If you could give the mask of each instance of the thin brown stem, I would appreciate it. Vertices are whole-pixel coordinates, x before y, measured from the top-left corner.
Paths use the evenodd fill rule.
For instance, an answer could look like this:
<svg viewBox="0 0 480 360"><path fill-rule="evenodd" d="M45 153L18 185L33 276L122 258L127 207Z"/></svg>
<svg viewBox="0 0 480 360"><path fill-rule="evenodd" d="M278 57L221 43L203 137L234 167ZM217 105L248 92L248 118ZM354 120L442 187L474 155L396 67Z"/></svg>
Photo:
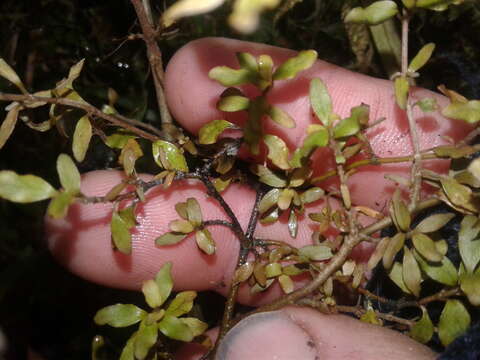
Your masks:
<svg viewBox="0 0 480 360"><path fill-rule="evenodd" d="M152 73L157 99L159 109L162 123L172 123L172 118L167 105L164 87L164 76L162 55L156 39L157 34L152 23L149 19L149 11L150 7L144 4L148 0L131 0L136 12L143 34L143 39L147 48L147 55Z"/></svg>
<svg viewBox="0 0 480 360"><path fill-rule="evenodd" d="M153 141L160 139L158 135L153 135L137 127L138 123L136 120L119 117L115 115L106 114L97 108L85 102L80 102L64 98L57 98L43 97L31 95L16 94L0 93L0 101L15 101L27 104L33 102L43 102L47 103L67 106L85 111L88 115L103 119L112 124L125 129L145 139Z"/></svg>

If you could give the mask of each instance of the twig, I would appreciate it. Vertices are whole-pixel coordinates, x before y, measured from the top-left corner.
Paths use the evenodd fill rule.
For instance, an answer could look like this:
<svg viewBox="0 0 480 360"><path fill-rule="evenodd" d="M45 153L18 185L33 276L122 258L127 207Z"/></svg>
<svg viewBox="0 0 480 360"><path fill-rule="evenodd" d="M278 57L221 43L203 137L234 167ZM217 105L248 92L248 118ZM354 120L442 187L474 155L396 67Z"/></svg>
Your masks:
<svg viewBox="0 0 480 360"><path fill-rule="evenodd" d="M103 112L97 108L85 102L80 102L64 98L57 98L43 97L31 95L16 94L0 93L0 101L16 101L21 103L36 102L43 102L47 103L67 106L83 110L89 114L105 120L112 124L123 128L145 139L153 141L160 139L158 135L153 135L145 131L140 129L136 126L139 122L135 120L126 118L122 116L121 118L115 115L110 115Z"/></svg>
<svg viewBox="0 0 480 360"><path fill-rule="evenodd" d="M168 123L172 123L172 118L167 105L164 89L164 75L162 57L161 52L156 40L156 32L152 24L149 20L149 13L151 17L151 11L149 12L150 6L144 6L144 2L149 3L148 0L131 0L136 12L143 34L143 39L147 48L147 56L152 72L158 105L161 117L162 124Z"/></svg>

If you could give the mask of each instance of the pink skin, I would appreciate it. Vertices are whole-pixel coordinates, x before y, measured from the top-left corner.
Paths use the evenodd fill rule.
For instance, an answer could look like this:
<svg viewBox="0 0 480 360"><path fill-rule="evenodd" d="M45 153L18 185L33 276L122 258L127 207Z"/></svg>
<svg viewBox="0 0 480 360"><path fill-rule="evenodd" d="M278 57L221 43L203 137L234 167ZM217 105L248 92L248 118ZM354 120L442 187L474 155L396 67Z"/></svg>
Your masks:
<svg viewBox="0 0 480 360"><path fill-rule="evenodd" d="M65 220L58 221L46 220L50 247L54 255L73 272L89 280L109 286L131 289L139 289L143 280L151 278L165 261L172 261L175 289L203 290L212 289L225 294L236 262L238 243L229 230L220 226L210 228L217 244L216 254L210 257L200 253L193 239L189 238L177 245L160 249L155 247L154 239L168 230L168 223L178 217L174 210L175 203L194 196L200 201L205 219L227 219L214 200L206 198L201 184L185 181L175 185L169 190L156 189L148 193L147 202L139 208L139 222L133 237L133 251L130 257L111 250L109 228L111 205L74 205ZM318 121L312 117L307 95L310 78L321 77L327 85L333 99L334 111L342 116L349 115L349 109L362 103L371 104L371 121L384 116L387 120L368 132L375 153L381 156L397 156L411 153L411 146L406 119L396 107L390 82L357 74L319 60L310 70L301 73L298 79L279 83L272 92L269 100L288 112L297 122L297 128L285 130L269 122L266 132L280 134L292 147L301 143L307 126ZM191 42L177 52L168 65L165 80L168 102L174 116L184 127L194 133L209 120L225 118L241 122L241 116L222 113L215 109L215 103L224 88L207 77L208 71L217 64L237 67L234 52L247 51L255 55L270 54L276 64L295 53L290 50L226 39L208 38ZM408 165L395 165L364 168L350 178L354 204L367 206L383 211L394 187L391 182L384 179L385 172L408 176ZM459 141L470 130L467 125L443 118L438 112L426 115L416 111L422 149L446 143L443 135ZM298 239L290 239L284 222L266 226L258 225L257 237L283 239L299 247L310 243L310 234L315 225L307 217L300 219ZM114 171L97 171L83 175L82 192L88 195L103 195L122 178L122 173ZM223 194L244 227L246 225L255 194L244 186L233 185ZM264 294L253 296L244 288L240 294L240 302L255 305L269 301L281 294L277 286ZM414 89L414 98L435 97L441 105L447 103L444 97L423 89ZM448 161L428 162L428 168L446 172ZM332 163L321 159L315 169L319 175ZM307 208L307 212L318 211L322 205L321 201ZM357 251L358 256L365 256L363 251ZM252 95L252 88L245 91Z"/></svg>

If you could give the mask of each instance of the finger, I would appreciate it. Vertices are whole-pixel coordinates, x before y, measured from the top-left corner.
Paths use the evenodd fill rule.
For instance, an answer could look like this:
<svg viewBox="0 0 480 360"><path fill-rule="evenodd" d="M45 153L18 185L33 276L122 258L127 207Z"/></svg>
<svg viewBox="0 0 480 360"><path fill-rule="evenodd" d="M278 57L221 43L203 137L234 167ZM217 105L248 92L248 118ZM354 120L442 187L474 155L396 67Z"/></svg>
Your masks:
<svg viewBox="0 0 480 360"><path fill-rule="evenodd" d="M428 348L397 332L378 326L369 324L341 315L326 315L312 309L293 307L289 307L279 311L255 314L244 319L229 331L219 347L216 360L256 359L260 360L273 359L283 360L292 359L310 359L333 360L354 358L358 360L401 360L406 359L427 360L435 358L435 354ZM187 360L199 359L201 355L201 350L198 346L186 345L178 355L178 359Z"/></svg>
<svg viewBox="0 0 480 360"><path fill-rule="evenodd" d="M159 187L153 189L147 193L146 202L137 206L137 224L132 237L132 255L125 255L112 248L110 237L111 204L73 204L64 220L56 221L47 218L47 234L51 251L59 260L73 272L91 281L115 287L140 290L142 281L153 277L163 264L170 260L173 264L173 273L176 290L216 290L224 295L227 291L237 260L239 245L238 240L229 228L222 226L208 226L216 243L216 253L210 256L203 254L197 246L193 235L176 245L161 247L155 246L155 238L169 231L168 222L180 218L174 209L176 202L183 202L190 197L195 197L200 203L204 220L230 220L213 199L208 197L204 187L198 181L180 181L175 183L166 191ZM284 218L272 225L258 225L256 233L257 238L284 240L299 248L311 243L311 233L316 225L307 217L302 215L299 219L299 232L296 239L291 239ZM232 185L222 194L226 202L231 206L244 230L247 226L255 197L254 191L244 186ZM122 180L122 173L114 171L99 171L85 174L82 180L82 193L88 196L96 196L105 195L111 188ZM251 304L259 304L278 296L282 291L275 285L270 291L252 296L246 286L240 293L240 301ZM321 201L308 208L312 211L320 209ZM298 277L298 285L306 278Z"/></svg>
<svg viewBox="0 0 480 360"><path fill-rule="evenodd" d="M396 105L391 81L377 79L349 71L322 61L317 61L311 69L300 73L295 80L277 82L269 97L270 102L284 109L296 120L297 126L293 129L284 129L267 120L266 132L280 134L292 148L302 143L307 125L319 122L313 117L308 98L309 83L312 78L319 77L326 83L332 98L334 111L343 117L348 116L352 107L365 103L370 105L372 121L384 117L388 119L370 130L368 136L375 154L380 157L386 157L407 155L412 153L412 147L407 119L404 114ZM254 55L267 54L272 56L275 63L279 64L296 53L290 50L264 45L222 38L207 38L191 42L177 52L168 65L166 76L166 90L168 102L175 117L189 131L196 133L202 125L212 120L224 118L237 121L240 116L220 112L214 107L224 87L207 77L209 70L215 66L226 65L235 68L239 67L235 57L235 52L249 52ZM350 178L352 202L383 210L393 190L392 183L384 179L386 172L405 176L409 170L408 164L387 166L374 166L364 167ZM418 128L421 149L425 149L446 143L445 136L458 140L464 137L470 127L464 123L446 119L437 112L424 114L415 106L414 114ZM314 166L316 173L320 174L333 165L332 156L325 152L318 152ZM446 104L445 98L435 93L422 89L413 89L412 94L412 101L427 97L434 98L442 105ZM424 162L424 166L437 171L445 172L448 168L448 160ZM247 92L252 93L251 89L247 87Z"/></svg>

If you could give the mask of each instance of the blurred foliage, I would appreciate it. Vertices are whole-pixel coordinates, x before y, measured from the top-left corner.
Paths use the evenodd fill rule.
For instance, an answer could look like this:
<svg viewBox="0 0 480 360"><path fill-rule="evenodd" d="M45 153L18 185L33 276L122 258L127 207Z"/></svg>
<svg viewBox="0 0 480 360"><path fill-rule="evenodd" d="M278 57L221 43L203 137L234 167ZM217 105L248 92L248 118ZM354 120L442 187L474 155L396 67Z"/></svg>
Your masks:
<svg viewBox="0 0 480 360"><path fill-rule="evenodd" d="M108 101L108 88L113 88L121 95L117 109L125 115L157 125L159 121L145 57L144 44L138 40L129 40L128 36L139 31L131 4L126 0L1 0L0 5L0 56L15 68L29 90L53 87L56 81L65 76L71 66L86 57L84 72L76 85L82 96L92 104L98 106ZM0 325L7 334L11 349L10 358L24 358L27 351L34 351L49 359L84 359L89 357L91 339L96 330L90 319L97 309L112 302L141 303L141 294L107 289L84 281L68 273L53 261L46 248L42 226L45 204L21 205L0 200ZM341 66L387 78L379 54L367 55L373 46L366 30L358 27L353 37L341 20L346 8L369 2L346 0L302 0L286 13L271 11L262 16L260 27L253 35L241 36L233 32L226 24L227 7L223 6L209 14L180 21L173 31L160 39L165 64L177 49L191 40L207 36L224 36L265 43L296 49L315 49L321 58ZM467 0L463 5L450 8L446 13L424 12L415 17L411 25L411 49L414 54L426 43L435 42L437 47L433 57L423 69L419 85L433 89L442 83L470 98L480 98L480 3ZM34 173L58 188L58 179L53 165L59 153L70 151L71 139L59 137L56 132L37 133L20 124L0 154L0 169L10 169L19 173ZM113 151L97 139L90 148L80 170L85 171L116 166ZM200 294L198 301L204 320L212 324L218 320L221 300L217 294ZM117 331L107 335L109 348L118 351L128 336ZM171 1L152 1L154 11L161 12ZM6 81L0 80L0 91L11 90ZM74 129L66 128L66 133L72 136ZM31 116L42 117L42 112L36 112ZM4 118L5 112L1 109L0 118ZM437 322L440 313L432 319Z"/></svg>

